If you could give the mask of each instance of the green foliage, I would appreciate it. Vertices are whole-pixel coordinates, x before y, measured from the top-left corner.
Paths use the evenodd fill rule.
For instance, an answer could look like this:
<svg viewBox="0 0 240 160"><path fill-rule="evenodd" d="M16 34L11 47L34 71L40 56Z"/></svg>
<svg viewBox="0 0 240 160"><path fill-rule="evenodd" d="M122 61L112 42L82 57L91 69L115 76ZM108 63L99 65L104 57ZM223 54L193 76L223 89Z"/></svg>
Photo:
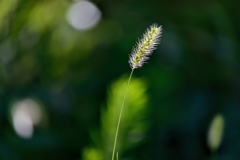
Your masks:
<svg viewBox="0 0 240 160"><path fill-rule="evenodd" d="M144 136L144 143L133 143L132 147L128 147L129 136L125 134L124 125L131 125L127 122L122 121L120 128L121 133L118 148L120 160L126 157L133 157L139 160L153 159L172 160L198 160L209 159L209 152L206 140L213 114L221 112L224 116L224 133L218 149L217 159L240 159L240 127L240 103L239 99L240 87L240 36L239 9L237 1L193 1L185 0L181 1L145 0L141 1L135 0L122 0L117 2L109 0L102 1L98 0L91 1L101 12L101 19L95 27L87 31L77 30L70 25L66 18L69 8L79 0L0 0L0 143L0 160L40 160L44 159L73 160L82 158L80 151L87 147L89 153L96 152L97 157L109 156L110 152L104 144L109 144L108 148L112 148L110 142L106 142L105 134L110 134L110 127L106 132L101 119L103 114L108 115L108 109L110 102L110 88L107 97L106 88L120 75L129 73L128 55L130 55L132 46L148 25L154 23L162 25L164 29L160 46L141 70L136 70L134 74L147 80L148 84L148 96L152 98L148 103L148 107L151 111L148 121L152 124L144 126L150 130ZM14 102L30 98L37 99L46 113L47 126L34 126L34 133L31 139L22 139L15 131L9 119L10 109ZM106 106L99 107L102 102L107 102ZM132 98L129 92L127 99ZM132 109L124 106L124 110ZM120 91L125 92L124 87Z"/></svg>
<svg viewBox="0 0 240 160"><path fill-rule="evenodd" d="M145 81L141 79L132 78L129 88L123 112L122 120L120 126L118 141L118 145L116 150L121 155L127 150L134 148L146 138L146 131L148 130L149 122L147 118L149 111L149 109L147 105L148 99L146 92L147 87ZM111 85L108 91L107 107L102 109L101 116L101 120L100 139L92 138L93 142L96 145L89 148L84 149L83 154L85 159L88 160L88 157L99 157L95 160L102 160L102 156L98 155L103 155L104 159L110 159L112 153L112 149L114 138L115 133L120 110L122 103L123 98L126 91L127 84L127 80L124 76Z"/></svg>
<svg viewBox="0 0 240 160"><path fill-rule="evenodd" d="M103 154L102 150L100 150L96 148L92 148L88 147L90 148L84 148L83 156L83 160L104 160Z"/></svg>
<svg viewBox="0 0 240 160"><path fill-rule="evenodd" d="M17 6L18 0L6 0L8 1L4 0L1 0L0 3L0 31L1 29L1 28L4 22L7 18L8 15L9 17L10 11L11 13L16 6Z"/></svg>
<svg viewBox="0 0 240 160"><path fill-rule="evenodd" d="M208 145L211 151L214 152L219 148L222 140L224 129L224 116L223 118L222 114L217 114L212 121L212 122L209 129L208 138Z"/></svg>

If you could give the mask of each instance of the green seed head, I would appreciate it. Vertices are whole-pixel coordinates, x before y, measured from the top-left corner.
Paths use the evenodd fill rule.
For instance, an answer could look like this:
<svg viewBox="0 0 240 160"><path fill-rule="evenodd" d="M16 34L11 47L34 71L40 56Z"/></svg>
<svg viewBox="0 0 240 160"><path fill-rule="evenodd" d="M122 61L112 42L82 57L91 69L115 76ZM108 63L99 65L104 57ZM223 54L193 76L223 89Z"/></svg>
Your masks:
<svg viewBox="0 0 240 160"><path fill-rule="evenodd" d="M132 53L130 56L129 63L132 69L138 68L143 66L142 65L150 58L147 56L151 55L152 52L160 42L159 38L160 39L162 31L162 27L157 25L158 24L152 24L149 29L148 28L142 38L138 41L137 45L133 48Z"/></svg>

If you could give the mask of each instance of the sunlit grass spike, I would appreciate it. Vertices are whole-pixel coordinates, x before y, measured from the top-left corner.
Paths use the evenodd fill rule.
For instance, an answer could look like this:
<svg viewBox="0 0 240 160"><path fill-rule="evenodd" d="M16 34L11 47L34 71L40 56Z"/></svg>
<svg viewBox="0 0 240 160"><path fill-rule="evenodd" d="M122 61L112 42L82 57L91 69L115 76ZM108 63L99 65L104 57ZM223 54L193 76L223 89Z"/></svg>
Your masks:
<svg viewBox="0 0 240 160"><path fill-rule="evenodd" d="M126 90L125 95L123 99L118 121L116 131L113 148L112 156L112 160L114 160L115 153L117 141L118 133L122 115L122 113L126 97L128 91L128 87L131 80L131 79L134 69L144 66L142 65L149 59L148 55L149 56L160 42L160 39L162 31L162 27L157 25L158 24L153 24L147 29L142 38L138 41L136 46L133 48L132 53L130 56L129 63L132 69L132 70L129 77Z"/></svg>
<svg viewBox="0 0 240 160"><path fill-rule="evenodd" d="M162 27L157 25L158 24L152 24L149 29L147 29L143 36L137 43L135 47L133 48L132 53L130 56L129 63L132 69L138 68L143 66L143 64L149 59L148 55L149 56L160 42L160 39L162 31Z"/></svg>

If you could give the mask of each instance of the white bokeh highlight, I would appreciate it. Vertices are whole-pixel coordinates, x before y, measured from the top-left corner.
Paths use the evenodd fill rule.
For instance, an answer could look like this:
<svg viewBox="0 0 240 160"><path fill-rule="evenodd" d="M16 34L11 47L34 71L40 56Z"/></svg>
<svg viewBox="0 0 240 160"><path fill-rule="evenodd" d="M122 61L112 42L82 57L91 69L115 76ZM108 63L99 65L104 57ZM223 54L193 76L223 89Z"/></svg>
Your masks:
<svg viewBox="0 0 240 160"><path fill-rule="evenodd" d="M33 124L31 119L28 113L24 110L20 110L22 109L18 110L14 113L13 120L13 125L16 132L20 137L25 138L31 138L33 133Z"/></svg>
<svg viewBox="0 0 240 160"><path fill-rule="evenodd" d="M70 25L76 29L81 30L86 30L92 28L98 23L101 18L101 12L92 2L86 1L80 0L82 1L78 1L71 5L67 13L67 20Z"/></svg>
<svg viewBox="0 0 240 160"><path fill-rule="evenodd" d="M25 138L31 138L33 134L34 130L34 125L39 124L42 118L42 112L40 107L38 103L31 99L24 99L13 104L13 105L11 109L11 113L13 126L15 131L20 137Z"/></svg>

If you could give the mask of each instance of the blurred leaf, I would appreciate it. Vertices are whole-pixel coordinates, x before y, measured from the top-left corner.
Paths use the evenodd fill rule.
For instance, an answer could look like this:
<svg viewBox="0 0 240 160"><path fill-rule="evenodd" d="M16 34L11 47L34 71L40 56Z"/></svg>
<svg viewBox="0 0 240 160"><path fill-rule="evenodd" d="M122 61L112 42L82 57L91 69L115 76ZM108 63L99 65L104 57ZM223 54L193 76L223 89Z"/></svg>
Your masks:
<svg viewBox="0 0 240 160"><path fill-rule="evenodd" d="M18 0L1 0L0 3L0 30L2 25L2 24L5 19L10 12L15 8L18 2Z"/></svg>
<svg viewBox="0 0 240 160"><path fill-rule="evenodd" d="M222 138L223 134L224 124L224 117L220 114L219 114L215 116L212 122L209 130L208 141L209 148L214 152L215 151L219 148Z"/></svg>
<svg viewBox="0 0 240 160"><path fill-rule="evenodd" d="M45 29L50 26L56 25L63 19L64 15L64 9L65 9L64 5L63 5L57 1L38 1L40 2L36 3L29 14L29 27L32 31L41 32Z"/></svg>
<svg viewBox="0 0 240 160"><path fill-rule="evenodd" d="M98 150L94 148L85 148L83 152L83 158L84 156L83 160L103 160L104 159L101 151Z"/></svg>
<svg viewBox="0 0 240 160"><path fill-rule="evenodd" d="M117 147L117 152L122 153L128 149L135 147L144 139L147 129L149 124L146 118L148 114L148 110L147 105L148 97L146 93L146 83L141 79L132 78L130 83L125 105L123 110L123 114L122 119L120 126ZM101 134L102 140L102 144L99 149L102 150L102 154L104 155L105 159L110 159L112 152L113 145L114 141L114 137L116 132L117 122L119 117L120 109L124 95L126 90L127 83L127 78L123 77L118 80L112 84L108 92L107 108L102 110L101 115L102 123ZM100 140L96 141L96 138L92 138L94 142L94 144L98 144Z"/></svg>

